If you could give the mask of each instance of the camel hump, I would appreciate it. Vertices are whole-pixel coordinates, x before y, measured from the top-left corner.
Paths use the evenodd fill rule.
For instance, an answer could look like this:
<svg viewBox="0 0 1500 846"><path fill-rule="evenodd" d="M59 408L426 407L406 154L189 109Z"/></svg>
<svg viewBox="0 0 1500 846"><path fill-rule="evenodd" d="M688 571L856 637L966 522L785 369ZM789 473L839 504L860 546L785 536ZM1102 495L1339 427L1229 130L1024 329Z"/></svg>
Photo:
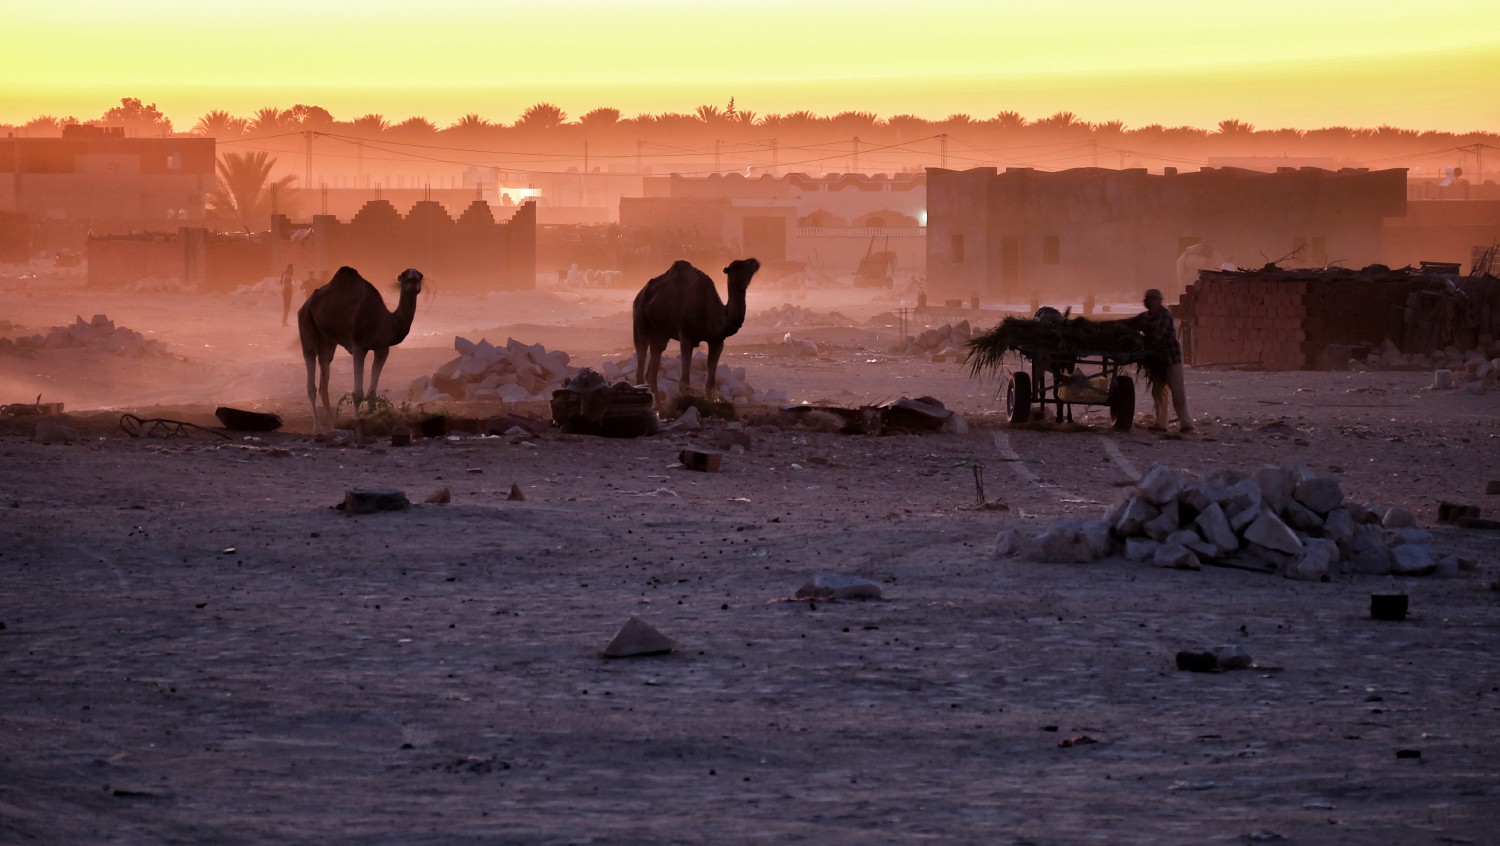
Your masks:
<svg viewBox="0 0 1500 846"><path fill-rule="evenodd" d="M354 281L366 281L355 269L349 266L341 266L335 273L328 284L332 285Z"/></svg>

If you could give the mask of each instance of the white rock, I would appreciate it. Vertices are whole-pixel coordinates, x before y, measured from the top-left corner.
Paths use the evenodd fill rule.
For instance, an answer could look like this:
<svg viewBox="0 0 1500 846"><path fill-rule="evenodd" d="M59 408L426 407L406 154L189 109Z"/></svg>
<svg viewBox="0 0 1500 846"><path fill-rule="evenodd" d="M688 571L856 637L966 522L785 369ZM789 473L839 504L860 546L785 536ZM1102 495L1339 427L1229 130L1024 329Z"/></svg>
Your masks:
<svg viewBox="0 0 1500 846"><path fill-rule="evenodd" d="M1382 526L1387 529L1413 528L1417 526L1417 521L1415 515L1407 509L1397 507L1393 507L1386 511L1381 521Z"/></svg>
<svg viewBox="0 0 1500 846"><path fill-rule="evenodd" d="M1219 501L1226 514L1232 516L1246 510L1258 511L1262 504L1262 492L1258 481L1253 477L1246 477L1228 487L1224 499Z"/></svg>
<svg viewBox="0 0 1500 846"><path fill-rule="evenodd" d="M1222 551L1233 551L1239 547L1239 540L1219 505L1215 502L1197 516L1195 523L1201 530L1205 539Z"/></svg>
<svg viewBox="0 0 1500 846"><path fill-rule="evenodd" d="M476 343L460 336L455 336L454 345L455 350L462 356L472 354L476 348Z"/></svg>
<svg viewBox="0 0 1500 846"><path fill-rule="evenodd" d="M1309 539L1305 544L1304 550L1294 565L1287 570L1288 578L1310 581L1321 581L1326 579L1337 563L1339 556L1338 544L1326 539Z"/></svg>
<svg viewBox="0 0 1500 846"><path fill-rule="evenodd" d="M1232 531L1237 534L1243 534L1247 527L1253 523L1261 514L1261 510L1253 508L1245 508L1229 516L1229 521Z"/></svg>
<svg viewBox="0 0 1500 846"><path fill-rule="evenodd" d="M1294 531L1273 514L1266 510L1262 510L1259 515L1246 529L1244 533L1245 539L1272 550L1292 555L1300 555L1305 547Z"/></svg>
<svg viewBox="0 0 1500 846"><path fill-rule="evenodd" d="M878 583L861 577L829 573L817 573L797 591L797 596L831 596L840 600L857 599L882 599L882 588Z"/></svg>
<svg viewBox="0 0 1500 846"><path fill-rule="evenodd" d="M1323 527L1325 535L1329 538L1340 544L1341 548L1353 537L1356 524L1349 510L1341 507L1330 512L1325 519Z"/></svg>
<svg viewBox="0 0 1500 846"><path fill-rule="evenodd" d="M1381 530L1376 526L1368 524L1358 524L1351 540L1344 547L1344 565L1349 571L1372 575L1385 575L1391 572L1393 561L1391 550L1385 545Z"/></svg>
<svg viewBox="0 0 1500 846"><path fill-rule="evenodd" d="M1101 519L1072 518L1056 522L1035 539L1028 547L1029 556L1039 561L1051 563L1087 563L1101 559L1109 554L1113 542L1109 525Z"/></svg>
<svg viewBox="0 0 1500 846"><path fill-rule="evenodd" d="M1456 577L1460 575L1461 567L1460 562L1457 556L1447 555L1438 560L1435 571L1436 575L1444 577Z"/></svg>
<svg viewBox="0 0 1500 846"><path fill-rule="evenodd" d="M1415 544L1430 544L1434 536L1432 532L1416 528L1404 528L1402 529L1389 530L1385 532L1385 542L1387 546L1392 547Z"/></svg>
<svg viewBox="0 0 1500 846"><path fill-rule="evenodd" d="M1164 541L1170 535L1179 529L1180 521L1179 506L1175 500L1170 500L1163 505L1158 516L1144 524L1142 529L1147 536L1158 541Z"/></svg>
<svg viewBox="0 0 1500 846"><path fill-rule="evenodd" d="M1020 552L1024 539L1022 533L1014 527L1008 527L1000 532L997 536L993 551L994 557L1012 557Z"/></svg>
<svg viewBox="0 0 1500 846"><path fill-rule="evenodd" d="M1123 514L1114 525L1115 532L1123 537L1130 537L1140 534L1145 524L1158 516L1160 511L1137 495L1133 494L1128 497Z"/></svg>
<svg viewBox="0 0 1500 846"><path fill-rule="evenodd" d="M1319 515L1325 515L1343 503L1344 495L1337 480L1326 477L1305 480L1297 484L1293 494L1295 499Z"/></svg>
<svg viewBox="0 0 1500 846"><path fill-rule="evenodd" d="M1163 544L1153 555L1152 562L1155 566L1174 569L1195 570L1201 569L1201 563L1193 552L1182 546L1175 544Z"/></svg>
<svg viewBox="0 0 1500 846"><path fill-rule="evenodd" d="M1207 541L1196 532L1190 529L1182 529L1168 536L1163 543L1167 545L1175 544L1183 547L1194 553L1200 560L1217 558L1220 553L1219 549L1213 544Z"/></svg>
<svg viewBox="0 0 1500 846"><path fill-rule="evenodd" d="M1151 559L1161 544L1156 541L1147 538L1131 537L1125 541L1125 558L1134 561L1146 561Z"/></svg>
<svg viewBox="0 0 1500 846"><path fill-rule="evenodd" d="M527 400L532 396L532 392L518 384L506 384L500 386L497 390L497 394L502 401L508 403L513 403Z"/></svg>
<svg viewBox="0 0 1500 846"><path fill-rule="evenodd" d="M1281 513L1292 496L1297 484L1292 471L1273 465L1266 465L1255 472L1255 478L1259 486L1263 502L1275 513Z"/></svg>
<svg viewBox="0 0 1500 846"><path fill-rule="evenodd" d="M1152 505L1160 506L1175 499L1184 486L1182 475L1159 463L1152 465L1137 484L1137 488L1145 500Z"/></svg>
<svg viewBox="0 0 1500 846"><path fill-rule="evenodd" d="M695 431L702 428L701 414L696 406L689 406L676 420L672 422L668 428L675 430L690 431Z"/></svg>
<svg viewBox="0 0 1500 846"><path fill-rule="evenodd" d="M1431 385L1431 389L1436 390L1450 390L1455 387L1454 374L1451 369L1441 368L1433 371L1433 380Z"/></svg>
<svg viewBox="0 0 1500 846"><path fill-rule="evenodd" d="M1183 489L1178 496L1179 503L1188 507L1196 512L1203 512L1211 506L1216 504L1216 500L1205 487L1202 483L1190 483L1185 485Z"/></svg>
<svg viewBox="0 0 1500 846"><path fill-rule="evenodd" d="M1308 532L1323 529L1323 518L1297 500L1293 499L1288 501L1280 516L1286 524L1299 531Z"/></svg>
<svg viewBox="0 0 1500 846"><path fill-rule="evenodd" d="M1430 574L1436 567L1436 563L1428 547L1421 545L1403 545L1391 549L1392 563L1392 572L1398 575L1404 575L1413 576Z"/></svg>
<svg viewBox="0 0 1500 846"><path fill-rule="evenodd" d="M967 434L968 430L968 425L964 417L957 413L953 413L943 422L942 431L949 434L962 435Z"/></svg>

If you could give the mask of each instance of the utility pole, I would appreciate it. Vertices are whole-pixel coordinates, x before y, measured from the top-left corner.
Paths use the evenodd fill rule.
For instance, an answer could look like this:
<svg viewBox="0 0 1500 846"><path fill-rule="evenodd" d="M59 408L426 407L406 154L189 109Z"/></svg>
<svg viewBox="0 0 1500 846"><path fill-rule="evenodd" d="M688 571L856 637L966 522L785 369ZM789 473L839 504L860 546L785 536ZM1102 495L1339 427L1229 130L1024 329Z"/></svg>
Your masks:
<svg viewBox="0 0 1500 846"><path fill-rule="evenodd" d="M308 129L305 133L305 169L304 186L310 189L313 183L312 180L313 167L312 162L312 153L314 132Z"/></svg>
<svg viewBox="0 0 1500 846"><path fill-rule="evenodd" d="M585 139L584 144L583 169L580 180L580 206L587 206L586 182L589 171L589 142Z"/></svg>
<svg viewBox="0 0 1500 846"><path fill-rule="evenodd" d="M637 172L638 176L644 177L643 156L643 141L637 139L636 146L636 154Z"/></svg>
<svg viewBox="0 0 1500 846"><path fill-rule="evenodd" d="M939 135L940 143L940 167L946 169L948 166L947 155L948 136L947 132Z"/></svg>
<svg viewBox="0 0 1500 846"><path fill-rule="evenodd" d="M1092 158L1092 167L1097 168L1098 166L1098 146L1097 139L1090 138L1089 142Z"/></svg>
<svg viewBox="0 0 1500 846"><path fill-rule="evenodd" d="M719 175L721 160L720 156L721 152L721 141L717 139L715 140L714 157L714 173Z"/></svg>
<svg viewBox="0 0 1500 846"><path fill-rule="evenodd" d="M852 138L852 149L851 172L856 173L860 172L859 160L860 146L860 140L858 136Z"/></svg>
<svg viewBox="0 0 1500 846"><path fill-rule="evenodd" d="M779 147L777 138L772 138L770 141L771 163L771 171L774 175L779 176L778 170L779 154Z"/></svg>
<svg viewBox="0 0 1500 846"><path fill-rule="evenodd" d="M1455 148L1460 151L1473 153L1475 157L1475 173L1473 181L1474 184L1483 184L1484 173L1482 163L1482 151L1485 149L1493 149L1493 145L1480 142Z"/></svg>

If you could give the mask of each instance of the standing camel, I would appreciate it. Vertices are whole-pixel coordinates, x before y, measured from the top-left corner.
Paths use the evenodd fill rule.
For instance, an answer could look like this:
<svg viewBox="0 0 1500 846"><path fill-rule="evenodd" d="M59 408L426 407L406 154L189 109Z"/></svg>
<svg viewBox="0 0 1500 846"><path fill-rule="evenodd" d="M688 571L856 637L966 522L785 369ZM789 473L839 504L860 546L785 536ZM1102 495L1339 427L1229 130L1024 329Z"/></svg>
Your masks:
<svg viewBox="0 0 1500 846"><path fill-rule="evenodd" d="M299 334L307 372L308 397L312 408L316 433L321 434L331 428L334 418L328 394L329 368L337 346L351 352L354 366L354 406L356 417L364 397L375 397L380 374L391 347L403 341L409 332L415 314L417 298L422 289L423 273L409 267L398 276L400 299L395 311L388 311L380 292L351 267L344 266L337 271L329 282L314 291L298 311ZM373 353L369 394L363 391L363 371L366 353ZM315 364L321 373L315 390ZM320 395L327 426L318 406Z"/></svg>
<svg viewBox="0 0 1500 846"><path fill-rule="evenodd" d="M705 396L711 398L716 392L716 371L726 338L740 331L746 315L746 293L751 280L761 265L755 258L734 260L724 269L728 282L728 304L722 303L712 279L686 261L678 260L663 274L650 280L635 298L633 308L634 339L637 355L636 382L648 385L657 394L657 380L662 352L671 340L680 341L682 362L679 395L686 395L690 390L692 354L699 343L706 343L708 350Z"/></svg>

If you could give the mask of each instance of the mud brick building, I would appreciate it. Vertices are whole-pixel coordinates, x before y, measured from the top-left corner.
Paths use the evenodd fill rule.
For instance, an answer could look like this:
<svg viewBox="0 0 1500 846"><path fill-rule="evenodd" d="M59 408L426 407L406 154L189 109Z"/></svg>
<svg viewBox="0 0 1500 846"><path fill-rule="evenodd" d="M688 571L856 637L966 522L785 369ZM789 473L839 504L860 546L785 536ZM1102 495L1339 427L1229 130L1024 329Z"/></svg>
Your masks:
<svg viewBox="0 0 1500 846"><path fill-rule="evenodd" d="M1270 370L1339 369L1353 356L1389 340L1405 353L1428 353L1452 344L1466 350L1484 335L1492 335L1500 326L1500 281L1490 277L1458 277L1375 265L1361 270L1334 268L1240 271L1203 271L1172 310L1178 319L1185 358L1192 365L1228 365Z"/></svg>
<svg viewBox="0 0 1500 846"><path fill-rule="evenodd" d="M1049 173L1032 169L983 167L963 171L928 169L927 275L932 299L975 298L987 303L1022 303L1096 293L1137 295L1148 286L1163 289L1171 302L1182 290L1175 277L1177 257L1190 245L1206 242L1235 265L1257 267L1297 250L1297 263L1363 266L1381 260L1384 219L1406 214L1405 170L1283 168L1271 174L1236 168L1208 168L1191 172L1082 168Z"/></svg>
<svg viewBox="0 0 1500 846"><path fill-rule="evenodd" d="M352 220L342 221L331 215L319 215L307 222L294 222L283 215L273 215L270 232L252 234L216 233L197 227L184 227L175 232L91 237L88 242L88 275L90 287L124 287L146 278L176 281L189 288L222 292L278 275L287 264L294 264L299 281L309 270L324 282L339 266L350 265L371 281L394 279L405 267L418 267L438 290L478 292L535 288L536 281L536 204L501 207L513 216L500 222L487 202L475 201L455 220L435 201L418 201L405 216L387 200L369 201Z"/></svg>

